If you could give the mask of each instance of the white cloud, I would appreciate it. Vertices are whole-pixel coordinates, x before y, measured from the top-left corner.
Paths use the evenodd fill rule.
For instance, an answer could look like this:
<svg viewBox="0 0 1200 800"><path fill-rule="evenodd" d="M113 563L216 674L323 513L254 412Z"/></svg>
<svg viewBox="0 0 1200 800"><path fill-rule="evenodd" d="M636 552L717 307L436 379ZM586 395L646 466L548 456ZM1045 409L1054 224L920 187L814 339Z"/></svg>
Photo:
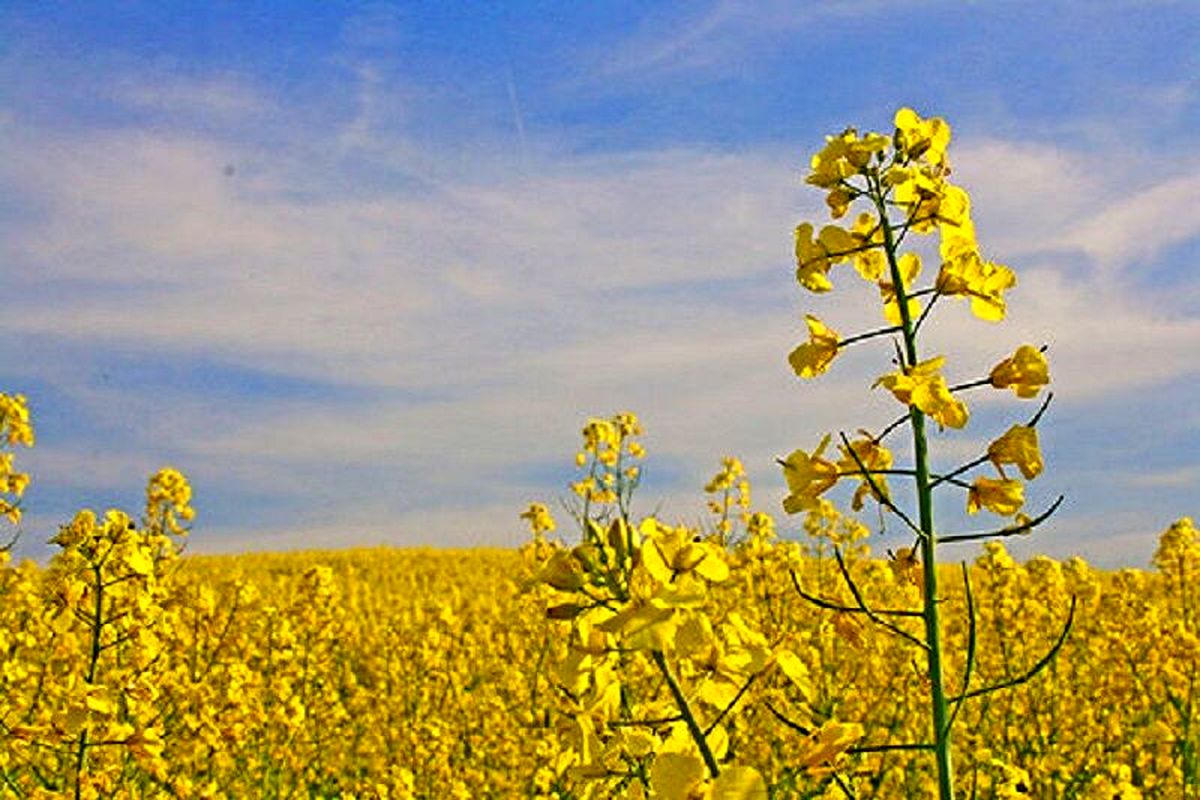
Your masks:
<svg viewBox="0 0 1200 800"><path fill-rule="evenodd" d="M85 134L8 131L5 190L47 211L39 220L6 230L12 281L28 286L90 280L107 291L53 296L44 305L11 307L0 321L8 335L60 337L93 346L153 348L183 360L200 355L260 370L371 387L381 394L341 408L279 396L255 398L251 409L233 418L201 397L130 396L97 389L59 365L45 374L97 413L139 424L207 482L263 492L319 480L335 508L252 539L266 547L439 540L464 544L505 540L523 501L561 490L583 417L631 408L647 419L651 455L696 491L669 495L684 510L726 453L742 457L761 487L760 505L777 508L781 479L772 460L796 447L812 448L823 431L882 425L898 413L892 398L866 387L888 367L886 345L865 345L841 356L828 377L802 384L789 373L785 355L803 336L799 310L813 310L845 333L880 321L860 308L878 296L844 268L831 297L806 296L790 277L788 237L796 220L819 212L820 198L797 182L791 159L774 151L727 153L685 150L523 162L522 170L491 169L477 176L432 169L445 177L367 196L346 190L333 166L206 138L132 131ZM1074 407L1195 375L1200 319L1167 314L1094 267L1091 259L1134 258L1132 243L1168 196L1195 186L1165 184L1097 214L1086 200L1112 182L1083 155L1061 148L994 140L963 149L959 177L974 193L981 236L996 258L1021 257L1009 323L997 327L971 319L961 303L943 301L925 352L946 352L957 379L976 377L1022 342L1049 343L1056 392ZM42 466L50 472L82 469L85 453L50 449ZM109 466L141 481L148 457L118 449ZM521 473L530 464L563 464L562 480L545 488ZM211 532L221 549L251 544L248 532L228 526ZM388 400L393 389L435 390L427 399L401 404ZM396 475L393 484L363 487L356 468ZM948 439L947 454L976 453L981 439ZM980 392L968 399L975 406L1012 402L1008 394ZM245 167L228 177L222 167L232 160ZM370 490L393 494L363 505ZM774 292L795 310L778 301L754 305ZM1107 237L1103 251L1084 231ZM412 143L396 141L404 159Z"/></svg>
<svg viewBox="0 0 1200 800"><path fill-rule="evenodd" d="M263 95L234 75L198 79L175 76L160 76L158 80L152 81L127 79L117 84L114 94L118 102L175 116L213 118L223 121L243 120L248 117L256 116L274 107Z"/></svg>
<svg viewBox="0 0 1200 800"><path fill-rule="evenodd" d="M760 54L779 47L794 38L797 33L830 19L864 19L882 12L900 14L905 7L937 5L938 0L909 0L903 4L881 0L834 0L802 5L782 0L764 0L754 3L745 3L734 0L718 0L703 6L687 6L688 14L648 15L633 33L615 43L605 43L603 53L594 56L599 62L598 76L604 78L632 74L657 74L678 75L719 68L736 61L744 69L746 53L753 50Z"/></svg>
<svg viewBox="0 0 1200 800"><path fill-rule="evenodd" d="M1141 488L1155 488L1188 489L1200 485L1200 465L1190 465L1181 468L1167 469L1133 473L1127 479L1127 483L1134 487Z"/></svg>
<svg viewBox="0 0 1200 800"><path fill-rule="evenodd" d="M1200 233L1200 170L1164 180L1149 187L1106 203L1100 212L1089 216L1067 230L1060 240L1062 246L1076 248L1107 270L1112 271L1119 267L1143 266L1153 262L1160 253L1174 245L1193 239Z"/></svg>

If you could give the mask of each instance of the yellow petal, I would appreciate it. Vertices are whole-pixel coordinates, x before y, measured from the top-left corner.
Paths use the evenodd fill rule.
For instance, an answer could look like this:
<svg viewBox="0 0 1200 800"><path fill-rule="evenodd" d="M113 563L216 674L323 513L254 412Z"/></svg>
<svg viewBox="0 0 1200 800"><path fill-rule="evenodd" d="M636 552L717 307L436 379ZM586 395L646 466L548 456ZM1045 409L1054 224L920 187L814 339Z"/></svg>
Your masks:
<svg viewBox="0 0 1200 800"><path fill-rule="evenodd" d="M711 800L765 800L768 796L767 788L761 774L752 767L742 766L726 767L712 785Z"/></svg>

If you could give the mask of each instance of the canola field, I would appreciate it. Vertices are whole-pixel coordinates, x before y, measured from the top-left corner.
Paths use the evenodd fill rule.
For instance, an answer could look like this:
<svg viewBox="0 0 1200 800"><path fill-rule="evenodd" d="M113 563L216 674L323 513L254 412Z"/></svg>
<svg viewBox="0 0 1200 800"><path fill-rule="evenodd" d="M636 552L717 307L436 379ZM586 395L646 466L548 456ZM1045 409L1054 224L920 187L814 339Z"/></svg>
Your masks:
<svg viewBox="0 0 1200 800"><path fill-rule="evenodd" d="M643 774L653 797L701 797L713 787L687 782L689 750L670 687L645 649L614 653L573 638L558 598L573 572L559 567L566 550L538 537L520 551L356 550L337 552L178 558L168 528L183 507L151 507L144 528L115 511L102 520L83 512L59 536L63 550L48 567L6 565L0 575L3 644L0 781L19 797L292 797L470 798L638 796L634 775ZM912 565L868 556L855 528L815 513L806 521L813 539L803 544L778 540L767 515L758 513L747 531L736 514L727 535L645 524L647 541L701 540L714 583L675 614L671 674L721 760L753 768L773 797L926 797L933 777L926 752L888 747L927 737L922 668L903 638L848 611L830 611L804 599L796 587L831 604L854 605L829 546L849 543L844 563L872 606L916 601ZM1200 600L1200 535L1186 518L1163 533L1154 571L1100 572L1077 560L1060 563L1041 557L1019 566L995 543L970 568L978 631L974 670L979 685L1020 680L1055 644L1075 597L1075 623L1051 664L1027 681L961 708L958 738L962 790L978 797L1183 798L1198 792L1194 714L1199 649L1194 616ZM959 590L946 597L948 650L965 654L964 595ZM965 663L951 663L952 683L960 680ZM746 786L724 796L755 796Z"/></svg>
<svg viewBox="0 0 1200 800"><path fill-rule="evenodd" d="M560 513L534 501L520 515L529 530L528 543L516 550L374 550L192 558L182 551L196 512L185 475L168 467L150 477L141 514L83 509L55 533L50 562L13 564L0 550L0 795L21 798L659 798L669 800L1050 798L1111 800L1200 798L1200 636L1200 533L1186 516L1161 533L1150 570L1099 571L1078 559L1013 561L1003 543L1050 522L1061 501L1026 512L1025 485L1045 472L1038 432L1050 406L1048 348L1023 343L993 365L962 363L922 350L935 307L958 302L984 323L1002 322L1016 273L981 255L966 190L950 182L948 124L903 108L889 134L842 131L813 156L807 182L824 192L832 224L795 228L796 281L817 296L865 281L877 316L849 336L808 314L808 337L788 359L802 386L877 339L892 367L867 388L895 398L897 419L879 430L830 434L781 458L787 525L753 503L743 463L727 456L703 490L711 515L692 526L633 511L646 454L639 418L628 412L586 420L569 497ZM969 425L971 393L993 391L1036 406L961 466L939 473L931 469L932 427L951 434ZM17 449L35 444L29 404L21 394L0 394L0 514L16 524L29 477L17 468ZM974 532L945 531L934 523L934 494L990 521ZM913 545L880 552L865 521L884 519ZM941 545L973 542L979 554L971 563L947 563ZM937 261L934 280L921 285L922 262Z"/></svg>

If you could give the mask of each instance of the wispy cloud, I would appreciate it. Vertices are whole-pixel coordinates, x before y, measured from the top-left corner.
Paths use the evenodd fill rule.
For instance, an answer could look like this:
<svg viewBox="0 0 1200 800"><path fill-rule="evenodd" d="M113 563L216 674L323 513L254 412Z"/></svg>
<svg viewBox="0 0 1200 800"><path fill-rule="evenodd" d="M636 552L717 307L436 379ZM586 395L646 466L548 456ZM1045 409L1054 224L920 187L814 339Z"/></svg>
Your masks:
<svg viewBox="0 0 1200 800"><path fill-rule="evenodd" d="M258 91L234 75L223 77L191 78L177 77L151 82L126 78L118 83L113 92L116 101L134 107L164 113L177 122L182 118L194 122L198 119L216 117L226 122L259 115L273 108L273 104Z"/></svg>
<svg viewBox="0 0 1200 800"><path fill-rule="evenodd" d="M606 54L600 60L599 75L611 78L618 75L676 75L713 70L744 59L747 52L781 48L806 30L811 30L823 20L842 18L864 19L885 11L892 14L901 13L903 7L937 4L937 0L914 0L901 4L872 0L839 0L801 5L780 0L744 4L735 0L719 0L705 5L691 5L665 13L646 15L638 29L614 45L605 46Z"/></svg>
<svg viewBox="0 0 1200 800"><path fill-rule="evenodd" d="M815 309L841 326L861 323L860 304L874 295L848 272L838 277L842 290L829 298L805 298L789 278L787 230L802 210L786 161L771 152L738 154L675 150L540 164L536 171L401 190L389 199L359 199L329 188L299 197L288 191L292 166L250 152L245 184L222 174L223 149L216 141L106 133L91 141L24 141L26 153L76 152L8 177L54 212L15 236L18 257L42 266L41 280L90 279L151 288L146 295L130 294L132 313L115 314L111 296L68 295L6 316L3 326L22 335L52 335L125 348L152 342L186 359L204 355L287 374L387 389L434 389L428 400L398 404L387 396L365 397L342 409L267 395L244 417L224 420L200 398L125 398L82 383L68 386L85 403L159 418L161 441L214 487L230 480L265 495L282 485L324 484L344 505L327 524L311 520L278 543L382 537L408 541L416 529L450 542L496 525L498 507L515 507L542 488L521 476L527 463L562 464L564 482L582 418L632 407L648 418L654 451L668 463L687 465L670 491L699 486L726 451L742 456L764 484L763 500L778 501L780 480L772 460L797 446L811 447L823 431L884 424L897 410L888 396L863 391L885 367L860 350L844 355L823 385L799 384L783 360L802 335L798 308ZM1052 263L1022 271L1009 326L985 326L949 303L928 345L982 371L1022 340L1051 343L1056 386L1075 403L1169 381L1194 370L1200 321L1168 320L1098 281L1073 281ZM999 242L1020 240L1014 228L1045 223L1037 206L1020 215L1015 198L1042 169L1058 168L1062 180L1087 184L1074 155L1000 140L966 153L967 171L1002 208L990 230ZM759 303L773 294L792 298L748 306L721 293L732 277ZM79 457L52 448L46 464L69 470ZM363 480L390 497L372 505ZM1059 213L1086 222L1084 207ZM117 455L118 460L146 465L144 456Z"/></svg>
<svg viewBox="0 0 1200 800"><path fill-rule="evenodd" d="M773 458L816 443L824 432L883 425L899 412L893 398L867 387L889 367L887 344L852 348L819 383L802 383L789 372L785 355L803 337L802 312L811 310L845 333L876 323L877 290L840 267L831 296L806 296L792 278L789 231L798 220L823 216L822 199L799 181L796 144L671 139L635 146L581 143L553 115L586 117L595 91L544 80L516 96L512 70L499 80L495 127L442 142L435 86L417 86L393 52L413 42L408 14L383 10L343 28L312 126L288 93L224 69L203 77L112 80L127 117L101 124L58 125L18 112L0 122L0 187L11 202L0 209L0 270L7 288L31 301L7 307L0 329L29 358L5 366L5 375L32 384L55 424L79 428L79 441L47 435L33 455L38 522L87 482L97 503L126 492L134 501L148 470L173 462L195 477L201 511L195 546L203 550L375 543L512 544L521 534L516 514L528 499L560 496L584 418L632 408L650 430L647 491L671 513L700 517L699 489L727 452L747 462L761 507L777 509L783 483ZM1113 425L1112 409L1167 387L1195 383L1200 323L1191 304L1200 282L1171 258L1200 233L1200 180L1153 166L1131 142L1045 136L1045 124L956 141L954 176L971 190L983 246L1019 272L1006 325L981 324L957 300L942 300L924 348L948 355L954 379L974 379L1022 342L1049 344L1055 390L1081 436L1099 440ZM734 63L760 42L782 49L803 25L884 11L884 3L855 2L808 7L722 3L650 13L639 30L598 39L595 76L681 75ZM1150 474L1127 468L1100 491L1129 501L1126 518L1063 512L1061 545L1108 557L1099 543L1136 530L1120 547L1139 551L1159 521L1141 502L1144 491L1187 488L1197 475L1187 456ZM969 458L987 444L986 424L1028 412L1006 393L979 391L967 398L982 425L965 436L938 435L940 459ZM1170 296L1132 277L1151 261L1174 277ZM1191 102L1185 87L1156 101L1179 109ZM1055 459L1067 466L1082 444L1068 442ZM1064 469L1064 482L1090 479L1081 470Z"/></svg>
<svg viewBox="0 0 1200 800"><path fill-rule="evenodd" d="M1119 267L1144 266L1154 261L1165 249L1200 236L1200 172L1193 171L1169 178L1104 205L1099 213L1090 216L1067 231L1060 240L1062 245L1075 248L1087 254L1093 261L1110 271Z"/></svg>

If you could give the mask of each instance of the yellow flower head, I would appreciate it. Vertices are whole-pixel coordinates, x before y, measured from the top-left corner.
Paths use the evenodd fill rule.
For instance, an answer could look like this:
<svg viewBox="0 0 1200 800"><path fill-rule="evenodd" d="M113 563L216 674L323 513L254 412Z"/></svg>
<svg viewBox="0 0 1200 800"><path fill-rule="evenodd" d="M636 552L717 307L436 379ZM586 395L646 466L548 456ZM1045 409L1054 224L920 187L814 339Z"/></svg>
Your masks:
<svg viewBox="0 0 1200 800"><path fill-rule="evenodd" d="M884 316L891 325L899 325L903 322L896 287L890 279L882 279L878 282L884 305ZM920 273L921 267L921 260L916 253L908 252L901 255L897 261L897 265L906 295ZM920 302L912 297L907 297L909 320L916 320L920 314Z"/></svg>
<svg viewBox="0 0 1200 800"><path fill-rule="evenodd" d="M868 133L864 138L859 138L856 129L850 128L837 136L826 136L826 146L811 158L811 171L805 182L823 188L832 188L851 176L861 173L870 162L872 156L876 153L885 151L889 144L888 138L876 133Z"/></svg>
<svg viewBox="0 0 1200 800"><path fill-rule="evenodd" d="M535 535L555 530L556 524L548 509L543 503L530 503L527 510L520 515L520 518L526 520L530 526L532 533Z"/></svg>
<svg viewBox="0 0 1200 800"><path fill-rule="evenodd" d="M847 473L860 471L859 462L867 471L879 471L891 469L893 462L893 456L889 450L864 431L860 431L861 437L850 442L850 447L840 446L843 457L837 465L842 472ZM852 499L852 509L861 510L865 496L873 493L869 480L864 476ZM872 475L871 480L886 497L888 490L885 475Z"/></svg>
<svg viewBox="0 0 1200 800"><path fill-rule="evenodd" d="M897 148L911 159L918 159L922 157L933 166L941 167L945 165L947 151L951 137L950 126L941 118L922 119L912 108L904 107L896 112L894 120L896 131L895 137Z"/></svg>
<svg viewBox="0 0 1200 800"><path fill-rule="evenodd" d="M980 477L974 481L968 491L967 511L972 514L977 513L982 507L1002 516L1014 516L1024 504L1023 482L1013 479L995 479Z"/></svg>
<svg viewBox="0 0 1200 800"><path fill-rule="evenodd" d="M147 485L145 513L152 526L161 532L169 532L175 535L183 535L188 533L179 520L189 521L195 518L195 510L190 504L192 497L192 490L185 476L179 470L169 467L164 467L150 477Z"/></svg>
<svg viewBox="0 0 1200 800"><path fill-rule="evenodd" d="M591 418L585 425L582 432L585 451L594 452L609 448L615 448L619 443L619 436L617 427L609 420L597 418Z"/></svg>
<svg viewBox="0 0 1200 800"><path fill-rule="evenodd" d="M988 458L1004 476L1003 464L1015 464L1027 480L1034 479L1043 471L1044 465L1040 450L1036 428L1019 424L1013 426L1004 434L988 446Z"/></svg>
<svg viewBox="0 0 1200 800"><path fill-rule="evenodd" d="M840 338L837 332L828 327L813 315L806 315L806 320L811 340L796 347L789 356L789 362L797 375L803 378L811 378L826 372L838 352L838 345Z"/></svg>
<svg viewBox="0 0 1200 800"><path fill-rule="evenodd" d="M811 455L802 450L796 450L785 459L783 468L790 494L783 500L783 507L787 513L792 514L815 507L819 495L835 485L839 477L838 465L821 457L830 440L830 436L826 435Z"/></svg>
<svg viewBox="0 0 1200 800"><path fill-rule="evenodd" d="M722 457L722 468L704 487L705 492L712 493L732 489L745 475L745 469L740 459L730 456Z"/></svg>
<svg viewBox="0 0 1200 800"><path fill-rule="evenodd" d="M912 232L926 234L934 231L938 223L942 203L947 184L938 172L929 167L917 168L893 167L886 173L885 182L893 187L892 200L905 210Z"/></svg>
<svg viewBox="0 0 1200 800"><path fill-rule="evenodd" d="M875 282L879 281L887 267L886 257L883 251L884 239L882 229L877 219L869 213L863 212L857 218L850 231L856 248L863 248L854 253L853 258L855 268L864 280Z"/></svg>
<svg viewBox="0 0 1200 800"><path fill-rule="evenodd" d="M858 245L851 233L842 228L832 225L825 226L815 239L813 226L808 223L803 223L795 228L795 255L797 263L796 278L803 286L813 292L822 293L833 289L827 274L832 266L848 259L847 253Z"/></svg>
<svg viewBox="0 0 1200 800"><path fill-rule="evenodd" d="M970 297L972 314L986 321L1001 321L1006 315L1004 292L1016 285L1016 274L1006 266L983 260L972 242L957 241L950 249L943 247L943 261L934 286L941 295Z"/></svg>
<svg viewBox="0 0 1200 800"><path fill-rule="evenodd" d="M951 394L945 379L940 373L945 358L938 356L919 363L915 366L882 376L874 383L889 390L903 404L913 406L931 417L944 427L962 428L968 420L968 411L965 405Z"/></svg>
<svg viewBox="0 0 1200 800"><path fill-rule="evenodd" d="M1011 357L1005 359L993 367L989 376L990 384L997 388L1011 388L1018 397L1026 399L1035 397L1043 386L1050 382L1048 363L1043 353L1031 345L1026 344L1020 346Z"/></svg>
<svg viewBox="0 0 1200 800"><path fill-rule="evenodd" d="M26 398L22 395L8 395L0 392L0 438L10 446L21 445L27 447L34 447L34 434L30 419L30 415Z"/></svg>

